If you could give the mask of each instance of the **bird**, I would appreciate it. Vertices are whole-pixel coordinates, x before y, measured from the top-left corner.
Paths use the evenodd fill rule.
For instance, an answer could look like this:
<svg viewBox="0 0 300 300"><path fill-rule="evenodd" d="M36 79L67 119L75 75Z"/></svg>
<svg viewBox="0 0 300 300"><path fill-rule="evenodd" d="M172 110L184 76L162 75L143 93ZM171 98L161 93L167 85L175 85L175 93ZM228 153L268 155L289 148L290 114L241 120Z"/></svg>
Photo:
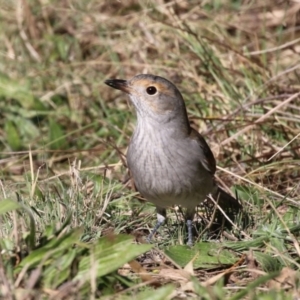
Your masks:
<svg viewBox="0 0 300 300"><path fill-rule="evenodd" d="M109 86L127 93L136 111L137 122L128 147L126 156L129 170L137 189L145 199L156 206L157 216L157 221L156 225L147 238L149 242L160 226L164 224L166 219L166 209L178 204L185 209L185 218L188 232L187 245L192 246L194 242L192 227L196 207L210 195L228 205L233 203L239 210L241 206L239 201L219 187L214 176L216 169L216 160L210 148L202 135L190 125L184 100L178 88L170 81L162 77L150 74L139 74L129 80L117 79L109 79L104 82Z"/></svg>

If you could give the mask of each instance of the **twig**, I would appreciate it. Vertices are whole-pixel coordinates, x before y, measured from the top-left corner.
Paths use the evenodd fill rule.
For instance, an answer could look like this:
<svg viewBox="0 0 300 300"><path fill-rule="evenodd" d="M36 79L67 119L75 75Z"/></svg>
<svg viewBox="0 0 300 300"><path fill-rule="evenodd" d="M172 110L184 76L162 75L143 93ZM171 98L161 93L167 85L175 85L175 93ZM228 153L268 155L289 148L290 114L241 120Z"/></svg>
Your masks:
<svg viewBox="0 0 300 300"><path fill-rule="evenodd" d="M247 126L222 142L221 141L220 145L223 146L231 142L237 138L237 137L253 128L258 124L262 122L266 119L271 115L273 114L282 107L296 98L300 95L300 92L293 95L284 101L279 104L264 115L259 118L252 124L248 126Z"/></svg>

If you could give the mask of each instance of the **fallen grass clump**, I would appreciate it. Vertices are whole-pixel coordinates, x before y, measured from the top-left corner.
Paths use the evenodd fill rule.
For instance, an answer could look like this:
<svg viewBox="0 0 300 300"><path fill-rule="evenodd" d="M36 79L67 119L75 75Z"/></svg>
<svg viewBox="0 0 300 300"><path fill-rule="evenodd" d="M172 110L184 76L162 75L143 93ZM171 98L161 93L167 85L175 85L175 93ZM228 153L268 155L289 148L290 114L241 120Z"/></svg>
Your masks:
<svg viewBox="0 0 300 300"><path fill-rule="evenodd" d="M0 211L1 226L0 235L0 297L7 299L125 299L129 297L139 299L170 299L178 297L193 297L229 299L251 298L256 299L293 299L299 297L299 148L300 109L299 80L299 4L291 1L138 1L54 1L16 0L1 2L0 15L3 25L0 31L0 128L1 200ZM152 73L168 78L182 91L193 126L203 134L215 154L218 165L217 179L223 188L238 194L245 209L229 230L219 218L214 205L200 206L196 222L199 240L192 250L184 247L185 231L180 213L176 210L171 211L169 223L156 235L157 248L142 242L155 221L154 209L131 188L126 169L125 153L134 125L133 111L124 96L106 87L103 82L109 78L129 78L140 73Z"/></svg>

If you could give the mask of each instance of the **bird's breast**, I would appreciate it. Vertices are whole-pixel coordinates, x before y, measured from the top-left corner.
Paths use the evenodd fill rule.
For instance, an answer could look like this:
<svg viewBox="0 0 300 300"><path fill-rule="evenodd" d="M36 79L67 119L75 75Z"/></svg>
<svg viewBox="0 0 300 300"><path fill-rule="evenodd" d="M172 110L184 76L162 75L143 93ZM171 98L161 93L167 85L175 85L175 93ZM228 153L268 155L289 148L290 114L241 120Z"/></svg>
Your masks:
<svg viewBox="0 0 300 300"><path fill-rule="evenodd" d="M157 135L150 137L139 133L135 133L132 138L127 153L127 162L137 188L146 199L160 206L170 206L174 204L182 205L186 207L197 205L196 200L199 204L209 194L213 184L212 177L202 165L200 161L200 154L184 139L179 141Z"/></svg>

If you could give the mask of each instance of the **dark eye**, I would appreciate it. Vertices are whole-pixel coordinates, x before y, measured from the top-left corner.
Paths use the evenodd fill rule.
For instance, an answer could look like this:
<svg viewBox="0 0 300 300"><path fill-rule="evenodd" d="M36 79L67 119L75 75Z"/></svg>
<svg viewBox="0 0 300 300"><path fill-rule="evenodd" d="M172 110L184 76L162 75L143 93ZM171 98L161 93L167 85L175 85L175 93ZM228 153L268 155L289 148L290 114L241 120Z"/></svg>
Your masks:
<svg viewBox="0 0 300 300"><path fill-rule="evenodd" d="M149 95L153 95L156 94L157 90L156 87L152 86L149 86L146 90L146 91Z"/></svg>

